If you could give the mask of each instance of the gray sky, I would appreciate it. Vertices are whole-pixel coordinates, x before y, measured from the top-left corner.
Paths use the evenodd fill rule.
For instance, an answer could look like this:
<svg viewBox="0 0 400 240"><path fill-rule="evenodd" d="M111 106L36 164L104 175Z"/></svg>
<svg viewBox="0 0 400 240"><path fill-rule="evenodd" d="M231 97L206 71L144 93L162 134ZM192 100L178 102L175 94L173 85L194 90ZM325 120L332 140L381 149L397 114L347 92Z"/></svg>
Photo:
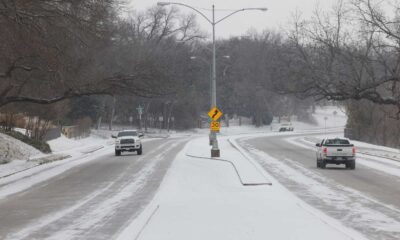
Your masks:
<svg viewBox="0 0 400 240"><path fill-rule="evenodd" d="M297 10L301 12L303 17L308 17L315 9L317 2L322 9L329 9L332 4L336 2L336 0L265 0L196 0L173 0L173 1L187 4L198 8L208 16L211 18L211 11L202 9L210 9L213 3L217 9L224 9L224 11L216 11L216 18L218 19L228 14L227 9L237 9L251 7L266 7L270 10L266 12L256 11L240 12L225 20L218 25L216 32L217 38L227 38L231 36L239 36L244 34L250 29L261 31L265 29L280 30L280 28L287 25L293 12ZM132 3L130 7L137 11L141 11L156 5L157 0L131 0ZM211 25L206 22L201 16L197 16L197 20L200 25L202 30L208 33L211 33ZM178 7L184 12L188 12L189 10L182 7Z"/></svg>

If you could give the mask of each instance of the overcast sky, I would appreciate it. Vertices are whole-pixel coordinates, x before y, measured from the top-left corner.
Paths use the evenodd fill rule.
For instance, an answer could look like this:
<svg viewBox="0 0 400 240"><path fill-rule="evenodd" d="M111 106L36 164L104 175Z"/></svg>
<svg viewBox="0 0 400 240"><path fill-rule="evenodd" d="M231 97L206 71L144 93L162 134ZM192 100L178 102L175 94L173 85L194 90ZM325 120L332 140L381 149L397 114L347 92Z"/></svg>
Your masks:
<svg viewBox="0 0 400 240"><path fill-rule="evenodd" d="M213 3L217 9L221 9L224 11L216 11L216 18L218 19L229 13L229 9L237 9L251 7L266 7L270 10L266 12L251 11L238 13L227 19L219 24L216 31L217 38L227 38L231 36L239 36L244 34L250 29L261 31L265 29L280 30L280 27L287 26L292 14L297 10L303 13L301 14L306 17L311 15L314 10L317 2L322 9L329 9L336 0L252 0L173 0L173 1L187 4L198 8L211 18L211 11L204 9L210 9ZM129 6L137 11L141 11L156 5L157 0L131 0L132 4ZM211 33L211 26L198 15L197 20L204 32ZM183 7L179 7L185 12L191 11Z"/></svg>

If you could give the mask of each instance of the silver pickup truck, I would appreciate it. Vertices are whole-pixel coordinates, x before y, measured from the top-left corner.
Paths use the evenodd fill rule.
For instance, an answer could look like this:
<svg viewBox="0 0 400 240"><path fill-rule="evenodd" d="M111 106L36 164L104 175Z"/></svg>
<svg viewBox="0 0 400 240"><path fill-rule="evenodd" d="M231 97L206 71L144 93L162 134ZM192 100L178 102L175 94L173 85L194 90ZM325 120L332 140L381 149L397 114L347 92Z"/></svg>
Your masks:
<svg viewBox="0 0 400 240"><path fill-rule="evenodd" d="M326 168L326 164L334 164L338 165L341 164L345 164L346 168L351 169L355 169L356 150L354 146L348 139L340 138L327 138L316 144L317 149L316 152L317 168Z"/></svg>

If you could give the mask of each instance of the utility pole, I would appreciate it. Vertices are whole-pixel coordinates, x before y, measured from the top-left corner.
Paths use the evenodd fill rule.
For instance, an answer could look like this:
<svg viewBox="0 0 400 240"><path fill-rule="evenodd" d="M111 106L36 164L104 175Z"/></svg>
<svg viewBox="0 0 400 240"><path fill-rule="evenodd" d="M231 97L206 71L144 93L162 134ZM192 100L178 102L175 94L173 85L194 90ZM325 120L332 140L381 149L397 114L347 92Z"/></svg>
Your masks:
<svg viewBox="0 0 400 240"><path fill-rule="evenodd" d="M224 17L218 20L215 20L215 7L216 6L212 5L212 19L210 20L204 13L197 9L189 5L181 3L171 2L158 2L157 4L158 6L177 5L189 8L201 15L204 18L212 25L212 69L211 92L211 104L210 109L217 109L216 92L216 43L215 39L216 33L215 29L216 25L236 13L249 10L254 10L267 11L267 8L247 8L239 9L230 13ZM217 136L216 133L218 132L210 128L210 142L212 146L211 153L211 157L220 157L220 151L218 145Z"/></svg>

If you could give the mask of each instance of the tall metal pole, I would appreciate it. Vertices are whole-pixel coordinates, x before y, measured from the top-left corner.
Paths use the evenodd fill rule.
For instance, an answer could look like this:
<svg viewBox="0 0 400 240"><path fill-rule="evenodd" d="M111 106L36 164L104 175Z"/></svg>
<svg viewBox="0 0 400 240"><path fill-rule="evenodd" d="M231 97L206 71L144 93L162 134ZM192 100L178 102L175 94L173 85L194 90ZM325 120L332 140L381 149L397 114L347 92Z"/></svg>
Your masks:
<svg viewBox="0 0 400 240"><path fill-rule="evenodd" d="M213 29L213 43L212 66L212 72L211 87L210 85L211 91L211 108L215 107L217 106L216 97L216 50L215 33L215 29L216 25L231 16L239 12L250 10L256 10L267 11L267 8L247 8L239 9L230 13L224 17L216 21L215 18L215 5L212 6L212 21L203 13L197 9L189 5L183 3L171 2L158 2L157 5L160 6L164 6L173 4L174 5L178 5L186 7L191 9L199 14L211 24ZM210 144L212 145L211 154L212 157L220 157L220 151L218 147L217 136L216 138L216 133L210 130Z"/></svg>
<svg viewBox="0 0 400 240"><path fill-rule="evenodd" d="M217 106L216 101L216 51L215 32L215 7L213 4L212 9L212 27L213 35L212 33L213 38L212 57L212 95L212 104L211 108L215 107Z"/></svg>
<svg viewBox="0 0 400 240"><path fill-rule="evenodd" d="M212 33L213 39L213 45L212 50L213 48L212 55L212 84L211 89L212 87L211 102L211 109L217 106L216 97L216 52L215 31L216 24L215 19L215 7L213 4L212 9L212 25L213 35ZM220 157L220 151L218 145L217 136L215 131L210 130L211 142L212 142L211 157Z"/></svg>

